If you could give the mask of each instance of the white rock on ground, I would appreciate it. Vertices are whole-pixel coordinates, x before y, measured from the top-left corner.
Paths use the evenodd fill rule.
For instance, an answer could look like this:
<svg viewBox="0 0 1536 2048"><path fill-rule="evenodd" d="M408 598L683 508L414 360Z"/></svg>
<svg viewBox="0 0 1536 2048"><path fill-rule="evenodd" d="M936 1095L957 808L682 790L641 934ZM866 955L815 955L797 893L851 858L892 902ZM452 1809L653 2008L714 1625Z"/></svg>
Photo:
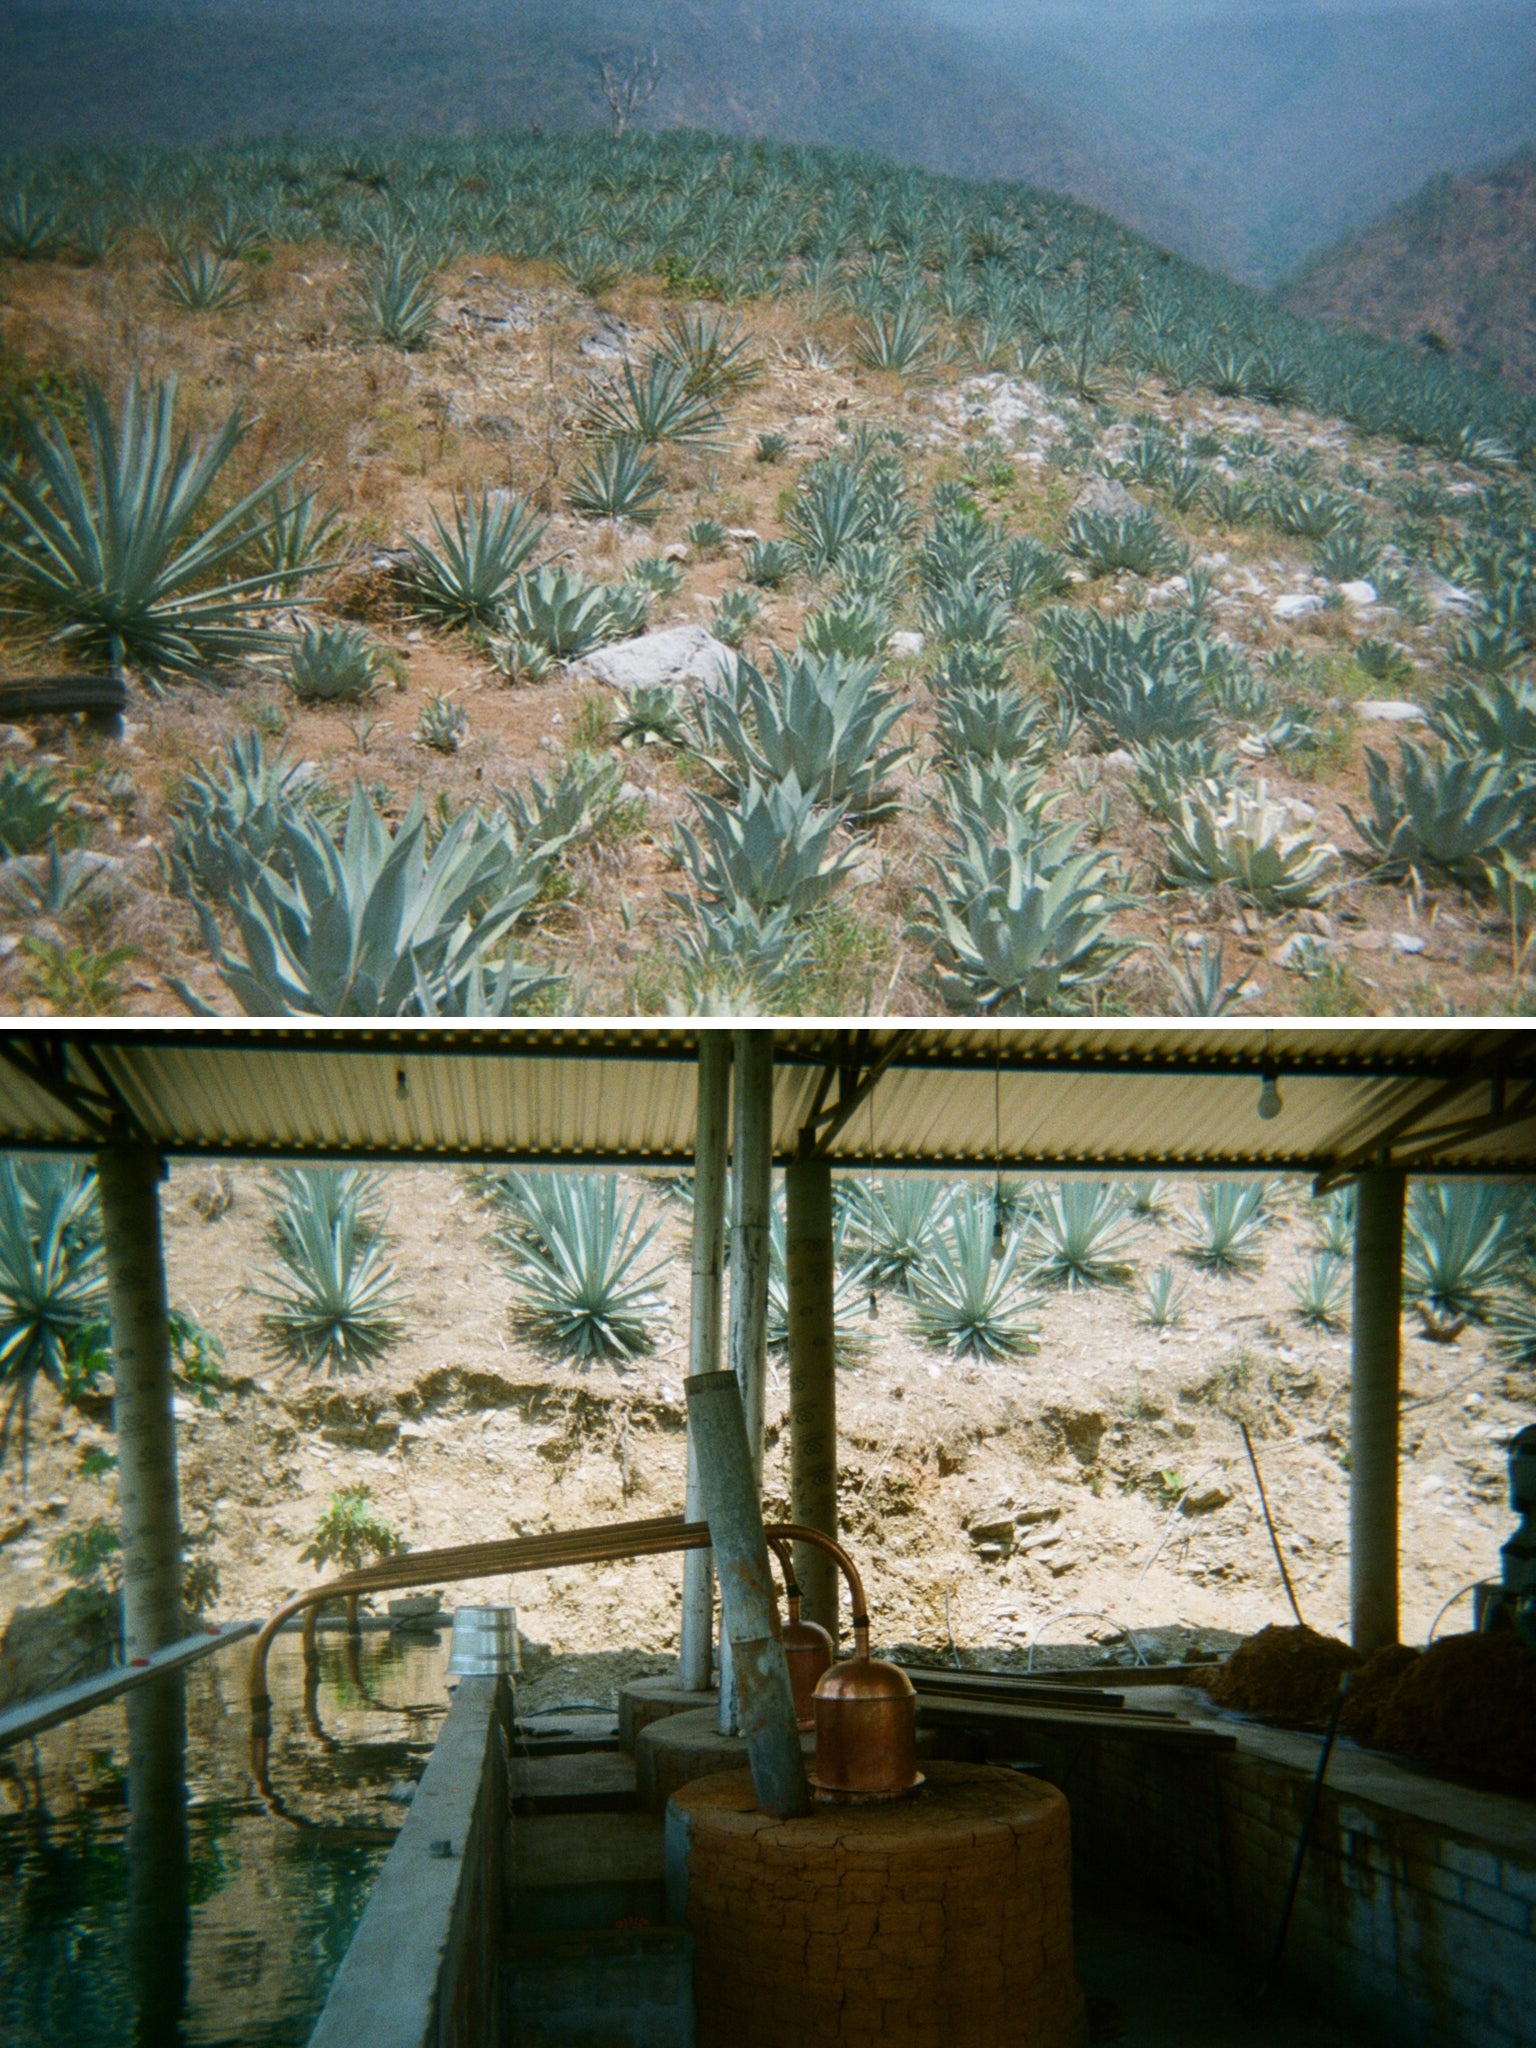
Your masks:
<svg viewBox="0 0 1536 2048"><path fill-rule="evenodd" d="M575 667L577 673L624 692L663 685L685 683L713 687L735 676L737 656L699 625L683 625L653 632L587 655Z"/></svg>
<svg viewBox="0 0 1536 2048"><path fill-rule="evenodd" d="M1382 700L1362 699L1355 706L1357 717L1367 722L1408 723L1422 721L1426 715L1421 706L1406 700Z"/></svg>
<svg viewBox="0 0 1536 2048"><path fill-rule="evenodd" d="M1322 611L1323 605L1322 599L1314 593L1286 593L1276 598L1271 607L1272 614L1277 620L1286 621L1314 615Z"/></svg>
<svg viewBox="0 0 1536 2048"><path fill-rule="evenodd" d="M1366 608L1374 605L1379 601L1376 586L1367 580L1351 580L1338 585L1339 594L1351 608Z"/></svg>
<svg viewBox="0 0 1536 2048"><path fill-rule="evenodd" d="M903 630L892 633L891 644L893 650L897 655L915 657L922 655L926 644L925 637L921 632Z"/></svg>

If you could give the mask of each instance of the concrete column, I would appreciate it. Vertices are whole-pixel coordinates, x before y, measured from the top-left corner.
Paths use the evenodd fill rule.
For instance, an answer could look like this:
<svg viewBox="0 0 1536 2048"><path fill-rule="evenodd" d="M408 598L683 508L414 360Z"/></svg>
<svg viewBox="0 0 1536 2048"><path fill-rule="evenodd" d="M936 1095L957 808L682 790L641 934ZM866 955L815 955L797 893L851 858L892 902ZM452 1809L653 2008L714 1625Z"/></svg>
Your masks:
<svg viewBox="0 0 1536 2048"><path fill-rule="evenodd" d="M1406 1181L1402 1171L1380 1168L1363 1174L1357 1183L1352 1316L1351 1440L1351 1634L1354 1647L1368 1654L1399 1639L1399 1432L1401 1285Z"/></svg>
<svg viewBox="0 0 1536 2048"><path fill-rule="evenodd" d="M827 1160L806 1155L791 1162L786 1170L786 1254L788 1303L792 1519L836 1539L838 1532L834 1301L835 1278L831 1170ZM803 1544L795 1547L795 1573L803 1592L803 1617L837 1633L837 1570L827 1555Z"/></svg>
<svg viewBox="0 0 1536 2048"><path fill-rule="evenodd" d="M723 1245L731 1074L731 1034L707 1029L701 1035L699 1049L690 1315L690 1373L709 1374L719 1369L722 1320ZM713 1562L708 1550L685 1553L679 1680L688 1691L708 1691L712 1680ZM685 1513L691 1521L705 1518L691 1420L688 1435Z"/></svg>
<svg viewBox="0 0 1536 2048"><path fill-rule="evenodd" d="M107 1275L115 1394L114 1400L123 1573L124 1654L130 1660L164 1648L185 1634L181 1592L182 1564L171 1354L159 1203L163 1163L159 1152L143 1144L112 1144L98 1154L97 1169Z"/></svg>
<svg viewBox="0 0 1536 2048"><path fill-rule="evenodd" d="M761 1510L738 1381L731 1371L689 1378L686 1389L710 1534L719 1569L722 1609L732 1652L741 1724L759 1808L782 1817L809 1812L810 1800L787 1665L778 1630L776 1604Z"/></svg>
<svg viewBox="0 0 1536 2048"><path fill-rule="evenodd" d="M733 1051L735 1079L731 1186L732 1210L729 1363L741 1389L747 1435L759 1500L761 1493L766 1386L766 1335L768 1284L771 1253L773 1039L770 1030L737 1031ZM719 1661L719 1728L726 1736L739 1733L739 1719L729 1638L722 1615Z"/></svg>

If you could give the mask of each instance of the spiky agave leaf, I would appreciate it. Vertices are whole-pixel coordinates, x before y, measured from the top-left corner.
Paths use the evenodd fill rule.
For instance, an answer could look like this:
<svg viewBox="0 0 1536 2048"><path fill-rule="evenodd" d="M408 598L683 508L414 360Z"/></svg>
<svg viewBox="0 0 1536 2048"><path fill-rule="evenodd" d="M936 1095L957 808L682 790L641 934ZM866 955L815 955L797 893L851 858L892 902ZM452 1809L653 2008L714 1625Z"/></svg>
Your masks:
<svg viewBox="0 0 1536 2048"><path fill-rule="evenodd" d="M520 1297L514 1310L515 1321L563 1355L584 1360L633 1357L648 1348L665 1306L653 1284L666 1265L662 1260L642 1268L640 1261L657 1234L659 1223L640 1230L641 1198L621 1202L618 1177L611 1174L547 1175L537 1193L524 1191L524 1199L535 1203L535 1229L529 1238L507 1242L508 1269ZM522 1182L526 1176L509 1176L509 1182Z"/></svg>
<svg viewBox="0 0 1536 2048"><path fill-rule="evenodd" d="M609 439L656 444L708 445L716 440L725 422L715 405L695 387L685 366L653 356L640 371L626 361L617 378L590 398L582 418L588 431Z"/></svg>
<svg viewBox="0 0 1536 2048"><path fill-rule="evenodd" d="M518 639L541 647L557 659L570 660L618 636L614 609L615 591L608 586L590 583L577 571L546 564L535 572L519 577L508 594L503 616L507 626Z"/></svg>
<svg viewBox="0 0 1536 2048"><path fill-rule="evenodd" d="M1142 509L1133 514L1082 509L1070 515L1063 546L1095 574L1112 574L1125 569L1141 577L1172 574L1183 566L1186 552L1173 533L1150 510Z"/></svg>
<svg viewBox="0 0 1536 2048"><path fill-rule="evenodd" d="M46 766L26 767L7 760L0 768L0 856L28 855L51 839L70 815L67 796L57 786L50 770Z"/></svg>
<svg viewBox="0 0 1536 2048"><path fill-rule="evenodd" d="M1509 1191L1491 1183L1414 1181L1408 1197L1403 1268L1404 1299L1427 1308L1438 1321L1459 1319L1487 1321L1520 1269L1529 1223L1528 1212L1509 1199Z"/></svg>
<svg viewBox="0 0 1536 2048"><path fill-rule="evenodd" d="M1473 887L1485 886L1490 866L1505 849L1516 850L1536 826L1536 792L1521 784L1501 758L1431 750L1406 740L1400 742L1399 774L1395 778L1387 761L1372 749L1365 749L1371 817L1361 818L1346 804L1344 810L1374 859L1377 872L1389 877L1427 866Z"/></svg>
<svg viewBox="0 0 1536 2048"><path fill-rule="evenodd" d="M302 1211L315 1210L331 1225L344 1213L351 1212L360 1244L382 1237L384 1225L384 1184L381 1172L361 1167L316 1167L280 1166L274 1170L279 1196L268 1223L268 1237L278 1251L288 1253L300 1245L300 1234L294 1226L294 1216Z"/></svg>
<svg viewBox="0 0 1536 2048"><path fill-rule="evenodd" d="M367 1016L511 1013L556 979L516 965L510 942L513 925L539 892L546 864L543 854L527 852L472 810L461 813L429 849L425 809L419 794L394 835L358 786L352 798L339 846L312 815L293 810L281 818L270 854L263 860L225 832L217 844L233 875L227 902L240 950L226 944L212 909L200 900L197 906L206 944L227 987L247 1015ZM213 1014L179 981L176 991L197 1014ZM505 1007L481 1012L462 1006L492 999ZM503 965L496 971L490 956L504 948Z"/></svg>
<svg viewBox="0 0 1536 2048"><path fill-rule="evenodd" d="M1262 1235L1268 1224L1269 1186L1262 1180L1244 1181L1203 1181L1197 1185L1195 1210L1183 1212L1180 1221L1186 1255L1197 1264L1223 1275L1255 1270L1262 1262Z"/></svg>
<svg viewBox="0 0 1536 2048"><path fill-rule="evenodd" d="M1165 872L1172 882L1212 886L1228 883L1237 894L1272 912L1317 904L1330 893L1338 858L1337 849L1297 823L1289 803L1270 797L1267 784L1261 780L1255 787L1210 785L1181 799L1165 845Z"/></svg>
<svg viewBox="0 0 1536 2048"><path fill-rule="evenodd" d="M763 360L752 353L752 339L730 315L712 313L696 307L674 314L665 326L655 352L658 359L681 367L686 373L690 389L709 399L727 396L760 380L764 374Z"/></svg>
<svg viewBox="0 0 1536 2048"><path fill-rule="evenodd" d="M354 1202L334 1205L320 1189L305 1184L291 1191L284 1205L281 1255L251 1292L272 1305L263 1312L263 1325L274 1351L311 1371L351 1372L376 1362L404 1334L406 1302L396 1283L396 1271Z"/></svg>
<svg viewBox="0 0 1536 2048"><path fill-rule="evenodd" d="M197 529L218 481L245 430L237 410L209 441L175 438L175 380L147 391L131 382L115 426L101 387L87 379L81 388L88 463L81 468L64 418L50 406L19 416L18 431L35 473L0 469L0 584L6 600L0 614L44 629L86 662L106 666L128 663L154 674L207 674L272 645L272 633L250 621L276 603L264 575L228 575L274 525L274 494L290 479L296 464L268 478Z"/></svg>
<svg viewBox="0 0 1536 2048"><path fill-rule="evenodd" d="M1180 1280L1171 1266L1165 1262L1148 1274L1137 1297L1138 1318L1149 1327L1158 1330L1176 1327L1182 1319L1184 1303L1188 1292L1188 1283Z"/></svg>
<svg viewBox="0 0 1536 2048"><path fill-rule="evenodd" d="M1039 1327L1033 1313L1041 1303L1029 1290L1017 1231L1005 1237L1001 1258L993 1259L995 1212L990 1191L965 1193L952 1202L936 1225L927 1257L913 1277L916 1334L956 1355L995 1359L1018 1355L1031 1349Z"/></svg>
<svg viewBox="0 0 1536 2048"><path fill-rule="evenodd" d="M1346 1261L1337 1254L1325 1251L1314 1255L1300 1274L1291 1281L1291 1294L1295 1311L1304 1324L1317 1329L1332 1329L1340 1326L1345 1299L1349 1290L1349 1271Z"/></svg>
<svg viewBox="0 0 1536 2048"><path fill-rule="evenodd" d="M1031 1278L1069 1288L1121 1284L1129 1278L1132 1264L1123 1256L1138 1235L1139 1221L1133 1213L1126 1188L1118 1182L1073 1179L1043 1189L1023 1236L1023 1255L1030 1264Z"/></svg>
<svg viewBox="0 0 1536 2048"><path fill-rule="evenodd" d="M865 819L891 810L897 798L888 778L910 756L910 747L881 748L907 707L899 694L879 687L877 662L801 648L788 657L775 648L772 682L746 660L738 661L734 684L728 692L715 692L702 707L713 747L710 758L724 778L741 790L754 780L777 784L792 776L816 804L845 807L851 814Z"/></svg>
<svg viewBox="0 0 1536 2048"><path fill-rule="evenodd" d="M260 735L253 731L231 739L220 762L195 768L176 791L171 807L174 828L171 851L173 884L181 893L225 901L243 869L229 860L225 843L232 840L245 854L261 862L272 859L286 814L304 803L311 769L283 753L269 756Z"/></svg>
<svg viewBox="0 0 1536 2048"><path fill-rule="evenodd" d="M833 852L831 841L843 813L817 805L814 794L803 789L793 771L782 779L765 784L750 777L735 808L697 791L692 797L701 815L702 839L685 826L679 826L679 857L701 891L729 906L744 903L759 913L782 907L795 917L815 908L829 896L852 864L851 852Z"/></svg>
<svg viewBox="0 0 1536 2048"><path fill-rule="evenodd" d="M602 827L614 808L623 779L619 764L609 757L576 750L564 757L549 784L530 774L519 788L497 788L497 795L525 853L551 860Z"/></svg>
<svg viewBox="0 0 1536 2048"><path fill-rule="evenodd" d="M26 1161L0 1157L0 1384L6 1389L4 1413L0 1420L0 1463L17 1431L25 1461L30 1406L39 1377L63 1387L75 1349L105 1311L106 1283L95 1175L74 1162L49 1157Z"/></svg>
<svg viewBox="0 0 1536 2048"><path fill-rule="evenodd" d="M843 1208L850 1240L864 1255L866 1277L871 1284L911 1294L915 1275L931 1248L933 1233L951 1197L930 1175L849 1181L843 1189Z"/></svg>
<svg viewBox="0 0 1536 2048"><path fill-rule="evenodd" d="M360 703L374 694L385 653L361 628L342 626L322 627L306 626L294 641L289 658L289 684L300 703Z"/></svg>
<svg viewBox="0 0 1536 2048"><path fill-rule="evenodd" d="M438 512L431 513L437 546L413 536L406 539L412 560L400 570L399 580L416 613L446 626L493 625L511 596L524 563L544 536L545 524L522 499L510 492L473 498L453 497L451 530Z"/></svg>
<svg viewBox="0 0 1536 2048"><path fill-rule="evenodd" d="M1455 755L1503 757L1512 767L1528 770L1536 767L1536 684L1500 676L1444 689L1430 706L1426 715L1432 729Z"/></svg>
<svg viewBox="0 0 1536 2048"><path fill-rule="evenodd" d="M785 908L760 913L741 900L731 903L698 904L694 918L674 935L686 999L679 1013L699 1017L753 1016L778 1008L786 988L806 965L808 943Z"/></svg>
<svg viewBox="0 0 1536 2048"><path fill-rule="evenodd" d="M591 517L612 519L626 518L637 523L648 523L657 517L667 488L665 476L643 444L631 438L607 441L578 472L566 497L572 508Z"/></svg>

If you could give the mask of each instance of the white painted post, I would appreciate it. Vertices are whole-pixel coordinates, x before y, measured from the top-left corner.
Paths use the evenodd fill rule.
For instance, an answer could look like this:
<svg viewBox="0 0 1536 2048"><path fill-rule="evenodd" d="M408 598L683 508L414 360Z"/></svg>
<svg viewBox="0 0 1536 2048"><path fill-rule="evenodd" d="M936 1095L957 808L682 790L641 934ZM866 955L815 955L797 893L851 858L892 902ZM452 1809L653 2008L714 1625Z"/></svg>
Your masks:
<svg viewBox="0 0 1536 2048"><path fill-rule="evenodd" d="M735 1084L732 1159L731 1305L728 1360L740 1386L753 1471L760 1500L766 1392L766 1319L771 1246L773 1062L773 1033L766 1030L743 1030L734 1035ZM731 1663L730 1642L721 1619L719 1727L727 1735L739 1733L739 1710Z"/></svg>
<svg viewBox="0 0 1536 2048"><path fill-rule="evenodd" d="M699 1043L690 1316L690 1376L711 1373L719 1368L722 1318L723 1245L731 1078L731 1035L724 1030L704 1030ZM713 1600L713 1555L705 1549L685 1553L679 1682L688 1691L707 1692L712 1676ZM704 1519L693 1427L689 1422L685 1513L690 1520Z"/></svg>

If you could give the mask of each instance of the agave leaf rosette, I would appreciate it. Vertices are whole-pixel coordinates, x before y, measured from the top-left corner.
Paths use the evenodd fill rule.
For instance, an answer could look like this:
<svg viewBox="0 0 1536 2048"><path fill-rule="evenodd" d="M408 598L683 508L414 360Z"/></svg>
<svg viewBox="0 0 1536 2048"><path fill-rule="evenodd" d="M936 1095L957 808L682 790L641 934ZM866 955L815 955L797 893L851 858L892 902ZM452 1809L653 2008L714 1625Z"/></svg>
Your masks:
<svg viewBox="0 0 1536 2048"><path fill-rule="evenodd" d="M936 1228L951 1196L928 1175L850 1181L843 1190L843 1208L850 1244L863 1254L865 1276L870 1284L911 1293L916 1275L930 1251Z"/></svg>
<svg viewBox="0 0 1536 2048"><path fill-rule="evenodd" d="M1272 912L1315 905L1334 888L1339 852L1297 821L1291 805L1270 795L1265 781L1251 787L1208 783L1203 790L1181 799L1167 839L1164 864L1167 877L1175 883L1212 886L1228 883L1239 895Z"/></svg>
<svg viewBox="0 0 1536 2048"><path fill-rule="evenodd" d="M282 753L269 755L259 734L252 732L231 739L220 762L192 770L176 794L171 808L174 822L171 856L173 884L179 892L216 901L226 900L244 868L231 862L227 849L233 843L244 858L267 861L274 857L285 819L304 802L311 775L307 766Z"/></svg>
<svg viewBox="0 0 1536 2048"><path fill-rule="evenodd" d="M542 1175L536 1187L519 1187L532 1176L508 1176L508 1193L525 1216L525 1231L504 1237L508 1269L518 1294L514 1319L561 1354L582 1360L629 1359L648 1349L666 1304L654 1285L667 1262L641 1263L660 1226L641 1227L641 1199L622 1200L618 1177L612 1174Z"/></svg>
<svg viewBox="0 0 1536 2048"><path fill-rule="evenodd" d="M1454 754L1496 756L1527 773L1536 770L1536 682L1513 680L1502 676L1445 689L1426 712L1429 725Z"/></svg>
<svg viewBox="0 0 1536 2048"><path fill-rule="evenodd" d="M538 646L557 659L571 660L621 635L626 623L615 603L620 593L606 585L590 583L578 572L547 564L519 578L508 593L502 621L516 639Z"/></svg>
<svg viewBox="0 0 1536 2048"><path fill-rule="evenodd" d="M1505 761L1495 756L1436 751L1402 740L1397 777L1383 756L1365 749L1371 816L1359 817L1346 805L1346 812L1384 877L1428 867L1474 888L1486 885L1489 870L1505 849L1513 851L1529 841L1536 828L1536 788L1521 783Z"/></svg>
<svg viewBox="0 0 1536 2048"><path fill-rule="evenodd" d="M273 1349L312 1371L352 1372L375 1362L404 1334L404 1304L393 1265L383 1251L376 1228L357 1201L331 1201L328 1190L290 1186L280 1214L279 1261L251 1291L270 1305L261 1318Z"/></svg>
<svg viewBox="0 0 1536 2048"><path fill-rule="evenodd" d="M1269 1184L1261 1180L1241 1181L1203 1181L1197 1185L1195 1210L1182 1212L1179 1220L1186 1255L1195 1263L1223 1276L1256 1270L1262 1264L1262 1239L1269 1222Z"/></svg>
<svg viewBox="0 0 1536 2048"><path fill-rule="evenodd" d="M652 356L640 370L626 361L617 378L591 396L582 419L587 431L611 440L658 444L667 442L705 447L716 441L725 423L718 409L694 384L689 369L681 363Z"/></svg>
<svg viewBox="0 0 1536 2048"><path fill-rule="evenodd" d="M227 904L239 947L227 946L211 907L197 903L205 941L226 984L247 1015L369 1016L507 1013L464 1009L468 994L524 1004L552 981L527 969L509 971L511 929L537 894L547 864L544 854L519 848L509 830L492 828L474 811L462 812L429 847L425 810L419 795L393 835L360 788L355 788L339 845L310 813L295 810L281 819L271 853L263 860L227 833L219 835L219 850L232 875ZM504 945L507 959L487 983L491 952ZM177 991L200 1014L210 1013L182 984Z"/></svg>
<svg viewBox="0 0 1536 2048"><path fill-rule="evenodd" d="M411 560L400 570L399 581L416 614L450 627L495 625L524 564L544 534L546 524L516 495L509 492L453 499L451 527L435 510L430 517L437 545L414 536L406 538Z"/></svg>
<svg viewBox="0 0 1536 2048"><path fill-rule="evenodd" d="M1134 943L1115 938L1110 917L1126 901L1111 887L1106 865L1092 854L1071 851L1077 828L1065 826L1039 841L1018 829L993 837L979 821L960 819L948 855L934 862L940 887L925 885L919 893L929 915L912 926L912 936L934 952L939 990L954 1008L1008 1015L1046 1014L1079 1008L1086 992L1106 979L1134 949Z"/></svg>
<svg viewBox="0 0 1536 2048"><path fill-rule="evenodd" d="M915 1327L918 1335L958 1356L974 1356L988 1360L1015 1356L1033 1349L1040 1298L1031 1292L1018 1232L1005 1235L1001 1258L993 1258L995 1213L991 1192L971 1191L953 1200L936 1224L926 1259L914 1275Z"/></svg>
<svg viewBox="0 0 1536 2048"><path fill-rule="evenodd" d="M1074 1288L1120 1284L1131 1278L1132 1264L1126 1255L1139 1234L1140 1222L1132 1210L1129 1192L1122 1183L1072 1179L1041 1189L1034 1211L1023 1231L1023 1249L1035 1280Z"/></svg>
<svg viewBox="0 0 1536 2048"><path fill-rule="evenodd" d="M1529 1209L1510 1201L1510 1190L1490 1183L1415 1181L1409 1195L1404 1244L1404 1299L1427 1308L1438 1319L1488 1320L1521 1269L1531 1222Z"/></svg>
<svg viewBox="0 0 1536 2048"><path fill-rule="evenodd" d="M267 575L230 575L275 523L274 496L297 465L282 469L215 515L209 500L245 429L237 410L211 438L197 442L175 432L175 380L149 390L131 382L115 425L102 389L87 379L82 386L86 459L82 467L63 418L50 407L20 414L16 429L31 468L0 468L0 616L43 628L81 660L104 667L129 663L153 675L206 675L272 646L274 635L255 621L275 606Z"/></svg>
<svg viewBox="0 0 1536 2048"><path fill-rule="evenodd" d="M24 1459L30 1404L39 1377L63 1386L73 1353L90 1326L99 1322L106 1307L106 1279L94 1174L75 1163L56 1159L22 1160L0 1157L0 1385L5 1388L5 1407L0 1422L0 1459L8 1447L13 1429L20 1429Z"/></svg>
<svg viewBox="0 0 1536 2048"><path fill-rule="evenodd" d="M743 903L759 913L783 907L792 916L802 916L825 901L851 866L852 853L835 850L832 841L843 812L820 806L792 772L781 780L765 783L750 777L734 807L697 791L692 797L700 813L700 836L685 826L679 826L680 860L701 892L728 905Z"/></svg>
<svg viewBox="0 0 1536 2048"><path fill-rule="evenodd" d="M706 709L711 736L722 752L711 760L725 780L740 788L753 780L778 783L793 774L818 804L844 806L855 816L867 818L892 809L896 799L888 778L911 755L908 747L884 748L884 743L907 708L898 693L878 687L878 662L801 648L788 657L774 649L775 674L772 682L746 660L738 661L735 681L729 693L716 691Z"/></svg>

